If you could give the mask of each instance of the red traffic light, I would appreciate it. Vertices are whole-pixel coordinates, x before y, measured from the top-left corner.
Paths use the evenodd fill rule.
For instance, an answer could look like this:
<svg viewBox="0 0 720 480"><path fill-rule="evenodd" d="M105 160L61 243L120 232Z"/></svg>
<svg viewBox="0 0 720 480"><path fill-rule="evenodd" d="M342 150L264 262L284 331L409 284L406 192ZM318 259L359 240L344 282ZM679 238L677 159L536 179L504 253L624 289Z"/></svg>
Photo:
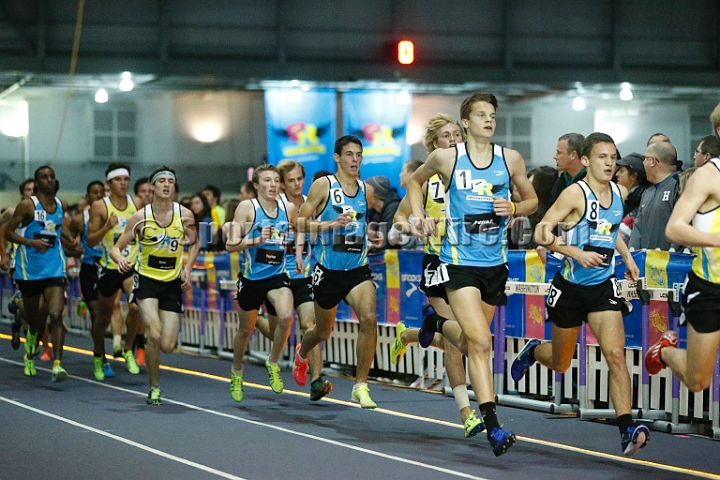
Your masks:
<svg viewBox="0 0 720 480"><path fill-rule="evenodd" d="M398 42L398 63L405 65L411 65L414 61L414 42L407 40L403 40Z"/></svg>

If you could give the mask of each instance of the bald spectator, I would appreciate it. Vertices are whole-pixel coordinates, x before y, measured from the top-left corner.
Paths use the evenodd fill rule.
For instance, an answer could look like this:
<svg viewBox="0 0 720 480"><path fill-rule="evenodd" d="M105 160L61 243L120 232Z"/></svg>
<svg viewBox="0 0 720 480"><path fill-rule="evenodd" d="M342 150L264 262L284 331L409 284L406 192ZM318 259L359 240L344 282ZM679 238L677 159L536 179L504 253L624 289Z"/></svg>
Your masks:
<svg viewBox="0 0 720 480"><path fill-rule="evenodd" d="M557 169L560 174L551 191L550 196L550 206L554 203L564 189L585 177L586 171L580 159L581 157L580 152L584 136L576 133L569 133L561 136L558 140L554 157L557 165Z"/></svg>
<svg viewBox="0 0 720 480"><path fill-rule="evenodd" d="M720 138L714 135L709 135L702 139L695 150L694 155L694 166L699 167L703 165L712 158L720 158Z"/></svg>
<svg viewBox="0 0 720 480"><path fill-rule="evenodd" d="M647 145L648 146L652 144L662 142L671 143L669 137L662 133L656 133L652 135L648 138Z"/></svg>
<svg viewBox="0 0 720 480"><path fill-rule="evenodd" d="M649 144L645 153L643 164L647 178L651 185L643 192L630 239L629 247L636 249L655 249L668 250L672 247L677 248L676 244L672 246L665 236L665 228L679 195L679 182L677 172L677 153L675 147L665 141Z"/></svg>

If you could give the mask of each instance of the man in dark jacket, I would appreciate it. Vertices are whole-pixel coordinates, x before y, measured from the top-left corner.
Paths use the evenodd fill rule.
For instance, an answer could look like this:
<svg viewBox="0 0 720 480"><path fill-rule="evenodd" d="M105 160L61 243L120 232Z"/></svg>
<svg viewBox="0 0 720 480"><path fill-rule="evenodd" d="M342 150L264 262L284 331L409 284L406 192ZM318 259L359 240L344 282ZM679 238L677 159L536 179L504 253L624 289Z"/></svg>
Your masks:
<svg viewBox="0 0 720 480"><path fill-rule="evenodd" d="M388 233L393 224L393 219L400 203L401 199L395 190L391 188L389 179L384 176L376 176L368 178L365 183L373 189L373 195L368 203L369 211L368 217L370 230L379 230L383 235L383 243L381 247L370 247L370 253L379 253L389 248L388 239Z"/></svg>

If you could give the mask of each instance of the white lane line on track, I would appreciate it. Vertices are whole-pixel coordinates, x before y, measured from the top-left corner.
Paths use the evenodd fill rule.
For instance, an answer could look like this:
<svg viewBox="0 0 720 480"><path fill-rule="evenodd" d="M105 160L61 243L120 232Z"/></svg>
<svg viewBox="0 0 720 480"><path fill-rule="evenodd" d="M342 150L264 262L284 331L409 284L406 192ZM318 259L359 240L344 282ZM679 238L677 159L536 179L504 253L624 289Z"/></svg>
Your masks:
<svg viewBox="0 0 720 480"><path fill-rule="evenodd" d="M348 444L264 423L243 418L233 415L208 409L183 402L163 398L163 403L170 403L197 411L231 419L256 426L302 437L339 447L344 448L390 460L415 466L458 477L476 480L490 480L486 478L419 462ZM243 480L241 477L236 477L187 460L182 459L132 441L123 438L35 408L1 396L0 401L4 401L35 412L91 431L176 461L229 478ZM69 378L89 383L95 386L99 386L144 397L145 393L80 377L69 374ZM0 361L21 365L21 363L0 357ZM50 372L50 369L40 367L36 370Z"/></svg>
<svg viewBox="0 0 720 480"><path fill-rule="evenodd" d="M182 458L122 437L95 428L30 406L17 401L0 396L0 401L2 401L30 411L71 425L106 437L170 460L189 466L220 477L232 480L247 480L242 477L237 476Z"/></svg>
<svg viewBox="0 0 720 480"><path fill-rule="evenodd" d="M518 441L539 445L612 461L639 466L644 466L664 471L689 475L701 478L720 480L720 475L709 472L684 468L635 458L619 456L572 446L518 435ZM302 436L306 436L306 434L256 422L220 412L205 409L180 402L167 399L163 399L164 402L172 403L219 416L224 416L237 420ZM446 421L404 413L378 407L374 412L396 416L434 424L438 424L455 428L462 428L461 426ZM206 378L229 383L229 379L201 372L193 373L195 371L162 366L159 368L170 370L178 373ZM70 376L73 378L96 385L143 396L148 394L80 377ZM325 398L329 402L360 408L357 404L334 398ZM488 480L478 477L474 477L460 472L456 472L452 474L480 480ZM22 363L0 357L0 360L22 366ZM328 443L332 442L319 437L308 436L311 438ZM388 457L407 463L417 464L408 460L392 457ZM288 390L288 393L307 396L305 393ZM365 451L352 445L340 444L345 447ZM416 463L426 468L440 469L426 464ZM379 456L386 456L384 454L367 450L367 453L377 454ZM269 390L271 388L262 384L256 387ZM50 371L49 369L37 368L41 370Z"/></svg>

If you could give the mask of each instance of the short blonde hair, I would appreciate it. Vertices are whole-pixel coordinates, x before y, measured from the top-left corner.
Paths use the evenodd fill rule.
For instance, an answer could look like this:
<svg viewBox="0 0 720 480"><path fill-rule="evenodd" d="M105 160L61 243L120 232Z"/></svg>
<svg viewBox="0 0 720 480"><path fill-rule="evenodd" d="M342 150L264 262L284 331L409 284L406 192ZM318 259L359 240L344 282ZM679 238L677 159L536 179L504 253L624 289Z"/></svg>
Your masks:
<svg viewBox="0 0 720 480"><path fill-rule="evenodd" d="M720 128L720 102L715 108L711 114L709 118L713 124L714 132L717 135L718 128Z"/></svg>
<svg viewBox="0 0 720 480"><path fill-rule="evenodd" d="M301 163L293 160L286 160L288 159L282 161L278 164L277 168L280 178L281 182L285 183L285 175L296 168L300 168L304 179L306 175L304 167Z"/></svg>
<svg viewBox="0 0 720 480"><path fill-rule="evenodd" d="M426 127L426 132L424 138L424 144L429 154L437 148L433 145L438 139L438 130L451 123L457 125L460 129L463 140L467 138L464 130L458 121L455 120L451 115L443 113L438 113L427 122Z"/></svg>

